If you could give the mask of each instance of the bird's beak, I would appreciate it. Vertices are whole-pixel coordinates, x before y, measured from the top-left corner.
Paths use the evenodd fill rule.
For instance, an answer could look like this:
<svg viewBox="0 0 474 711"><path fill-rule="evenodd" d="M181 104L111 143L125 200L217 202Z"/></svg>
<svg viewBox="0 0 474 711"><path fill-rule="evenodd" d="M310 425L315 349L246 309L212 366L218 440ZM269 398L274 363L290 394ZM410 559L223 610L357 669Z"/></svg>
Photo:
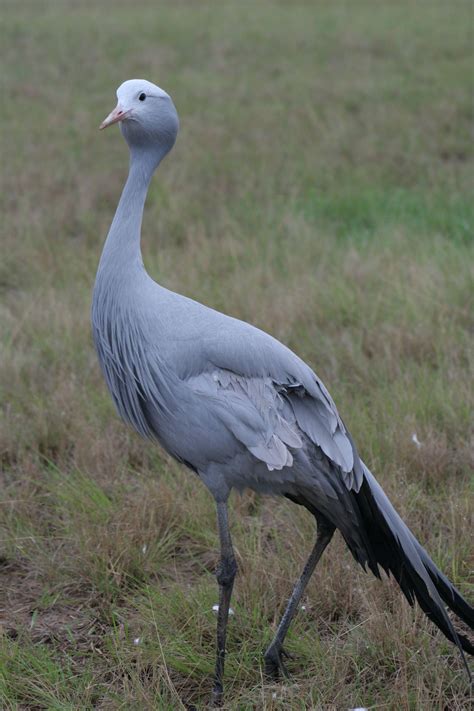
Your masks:
<svg viewBox="0 0 474 711"><path fill-rule="evenodd" d="M108 115L100 125L98 130L101 130L113 124L121 121L125 119L131 112L124 110L122 106L118 103L114 110Z"/></svg>

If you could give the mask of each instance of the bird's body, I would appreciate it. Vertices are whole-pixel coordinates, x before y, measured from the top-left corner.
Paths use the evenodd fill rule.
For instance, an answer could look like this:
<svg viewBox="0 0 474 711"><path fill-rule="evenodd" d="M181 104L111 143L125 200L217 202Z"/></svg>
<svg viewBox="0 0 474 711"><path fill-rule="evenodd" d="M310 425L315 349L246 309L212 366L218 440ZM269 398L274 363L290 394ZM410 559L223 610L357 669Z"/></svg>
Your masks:
<svg viewBox="0 0 474 711"><path fill-rule="evenodd" d="M122 121L122 130L131 148L130 173L105 245L96 280L92 312L93 336L103 371L119 414L141 434L159 441L166 451L196 472L210 490L219 505L224 505L231 490L249 488L260 492L281 495L307 507L329 533L325 548L335 528L339 529L357 561L379 575L379 566L394 575L411 603L415 599L450 639L472 652L470 642L455 633L440 598L472 625L473 610L440 572L404 524L360 457L329 393L311 368L279 341L255 327L168 290L154 282L144 269L140 249L141 220L148 184L157 165L173 145L177 130L177 118L169 96L150 83L135 79L119 88L119 107L108 122ZM162 121L155 137L151 112L141 120L138 103L145 94ZM222 548L232 550L225 522L219 518ZM234 555L223 553L228 570ZM216 672L217 686L221 683L222 668Z"/></svg>

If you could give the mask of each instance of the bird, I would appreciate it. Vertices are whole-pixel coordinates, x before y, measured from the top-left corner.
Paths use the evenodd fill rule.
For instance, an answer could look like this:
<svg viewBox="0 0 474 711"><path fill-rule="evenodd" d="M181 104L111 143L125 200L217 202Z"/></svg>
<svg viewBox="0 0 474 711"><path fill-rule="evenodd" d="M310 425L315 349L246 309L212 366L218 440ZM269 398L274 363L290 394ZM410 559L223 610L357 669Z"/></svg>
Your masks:
<svg viewBox="0 0 474 711"><path fill-rule="evenodd" d="M223 705L223 681L229 609L237 566L228 520L229 492L250 489L263 494L280 495L307 509L315 517L315 542L305 567L292 592L275 636L264 654L264 668L269 678L277 680L285 673L283 641L311 575L337 529L356 561L379 578L382 571L394 577L411 606L415 601L451 642L457 645L471 682L470 670L463 651L474 654L474 646L468 636L455 630L445 605L472 630L474 626L474 609L436 565L403 521L362 458L325 385L310 366L277 339L250 324L227 315L157 284L146 271L141 254L141 225L147 191L154 172L175 144L179 127L178 114L170 94L145 79L126 80L117 90L117 105L100 125L100 130L118 123L130 153L129 173L100 258L93 293L91 315L93 339L103 375L119 415L141 435L153 441L200 478L215 500L221 554L216 571L219 594L216 641L216 660L211 699L214 706Z"/></svg>

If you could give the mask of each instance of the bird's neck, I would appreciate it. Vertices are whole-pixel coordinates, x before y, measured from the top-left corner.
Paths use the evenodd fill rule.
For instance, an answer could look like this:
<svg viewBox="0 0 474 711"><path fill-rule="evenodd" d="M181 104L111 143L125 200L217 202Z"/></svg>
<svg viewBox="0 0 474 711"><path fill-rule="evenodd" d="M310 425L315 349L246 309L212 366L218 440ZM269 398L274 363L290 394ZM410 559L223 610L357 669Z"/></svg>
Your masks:
<svg viewBox="0 0 474 711"><path fill-rule="evenodd" d="M98 276L105 271L119 275L135 272L137 270L144 270L140 244L143 211L148 188L153 174L163 155L152 155L143 152L131 151L129 173L112 223L103 250L99 266Z"/></svg>

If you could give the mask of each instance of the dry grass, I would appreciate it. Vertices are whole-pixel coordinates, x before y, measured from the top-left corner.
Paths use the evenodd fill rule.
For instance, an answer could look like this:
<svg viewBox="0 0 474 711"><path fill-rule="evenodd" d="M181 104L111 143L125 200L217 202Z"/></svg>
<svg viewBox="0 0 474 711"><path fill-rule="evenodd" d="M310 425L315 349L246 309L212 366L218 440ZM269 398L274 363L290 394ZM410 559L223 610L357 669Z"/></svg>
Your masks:
<svg viewBox="0 0 474 711"><path fill-rule="evenodd" d="M468 2L255 3L61 2L3 2L2 201L0 432L2 499L0 503L0 705L2 709L174 709L206 705L213 666L216 536L212 501L198 481L127 430L116 418L91 346L88 311L95 268L126 171L126 153L118 131L101 136L96 126L113 105L113 89L125 78L142 75L163 84L174 96L183 122L180 140L151 187L144 225L144 252L149 271L164 284L266 328L307 358L329 386L365 457L399 510L445 572L469 596L472 543L472 441L470 437L472 358L472 144L469 139L472 17ZM233 606L226 673L228 709L468 709L468 688L457 653L419 612L408 607L393 582L380 583L359 571L338 539L319 567L288 640L293 676L290 682L271 686L262 678L261 657L313 540L313 521L291 504L248 495L233 498L232 522L240 569Z"/></svg>

